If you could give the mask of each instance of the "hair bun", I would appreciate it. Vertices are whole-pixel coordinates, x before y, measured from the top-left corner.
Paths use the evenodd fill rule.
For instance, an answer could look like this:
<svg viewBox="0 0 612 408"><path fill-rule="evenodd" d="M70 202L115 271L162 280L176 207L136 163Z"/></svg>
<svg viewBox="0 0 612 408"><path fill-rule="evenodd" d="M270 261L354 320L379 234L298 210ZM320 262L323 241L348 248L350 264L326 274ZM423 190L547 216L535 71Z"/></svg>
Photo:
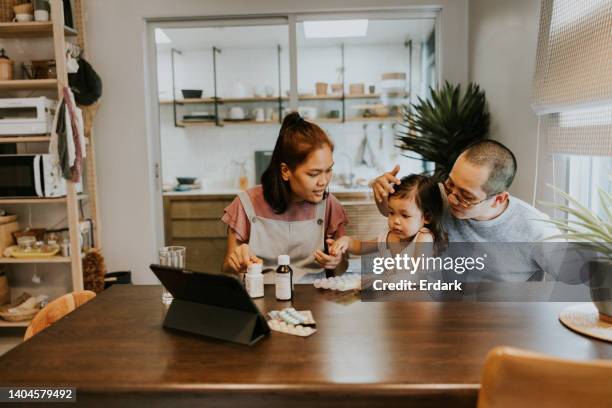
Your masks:
<svg viewBox="0 0 612 408"><path fill-rule="evenodd" d="M285 116L285 117L282 124L283 126L288 125L292 125L304 122L304 120L297 111L293 111Z"/></svg>

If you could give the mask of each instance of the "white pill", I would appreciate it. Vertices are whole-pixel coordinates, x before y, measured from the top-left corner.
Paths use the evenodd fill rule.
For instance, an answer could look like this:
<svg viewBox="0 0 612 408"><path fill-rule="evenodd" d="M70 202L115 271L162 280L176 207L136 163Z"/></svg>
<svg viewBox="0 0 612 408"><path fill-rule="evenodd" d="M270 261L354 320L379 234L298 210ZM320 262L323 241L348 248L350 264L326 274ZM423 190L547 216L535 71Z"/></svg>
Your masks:
<svg viewBox="0 0 612 408"><path fill-rule="evenodd" d="M324 280L321 287L324 289L328 289L330 288L330 284L329 281L325 280Z"/></svg>
<svg viewBox="0 0 612 408"><path fill-rule="evenodd" d="M342 282L337 285L337 290L341 291L345 291L347 289L345 284L346 283Z"/></svg>
<svg viewBox="0 0 612 408"><path fill-rule="evenodd" d="M314 283L314 287L317 288L321 288L321 279L315 279Z"/></svg>

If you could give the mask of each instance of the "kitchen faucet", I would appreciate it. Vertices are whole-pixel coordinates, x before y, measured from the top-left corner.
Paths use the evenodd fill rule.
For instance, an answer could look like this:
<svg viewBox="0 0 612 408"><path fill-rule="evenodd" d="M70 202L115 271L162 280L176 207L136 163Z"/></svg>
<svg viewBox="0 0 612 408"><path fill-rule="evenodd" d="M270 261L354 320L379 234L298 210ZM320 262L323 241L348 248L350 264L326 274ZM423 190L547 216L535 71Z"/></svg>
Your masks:
<svg viewBox="0 0 612 408"><path fill-rule="evenodd" d="M340 153L339 152L338 157L343 157L347 159L348 165L348 173L346 173L342 174L344 180L343 185L348 188L352 188L353 186L355 173L354 175L353 170L353 166L352 161L353 161L349 155L345 153Z"/></svg>

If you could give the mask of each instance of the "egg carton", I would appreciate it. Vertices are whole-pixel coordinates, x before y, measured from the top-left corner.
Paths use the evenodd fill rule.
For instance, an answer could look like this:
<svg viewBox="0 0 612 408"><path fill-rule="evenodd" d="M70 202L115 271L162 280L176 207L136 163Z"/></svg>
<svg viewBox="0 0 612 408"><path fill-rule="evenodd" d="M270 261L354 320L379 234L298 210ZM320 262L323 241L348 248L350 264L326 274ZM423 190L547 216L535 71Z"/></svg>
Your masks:
<svg viewBox="0 0 612 408"><path fill-rule="evenodd" d="M361 280L360 275L354 275L350 276L341 276L319 279L314 280L314 287L318 289L325 289L339 291L341 292L355 290L361 290Z"/></svg>

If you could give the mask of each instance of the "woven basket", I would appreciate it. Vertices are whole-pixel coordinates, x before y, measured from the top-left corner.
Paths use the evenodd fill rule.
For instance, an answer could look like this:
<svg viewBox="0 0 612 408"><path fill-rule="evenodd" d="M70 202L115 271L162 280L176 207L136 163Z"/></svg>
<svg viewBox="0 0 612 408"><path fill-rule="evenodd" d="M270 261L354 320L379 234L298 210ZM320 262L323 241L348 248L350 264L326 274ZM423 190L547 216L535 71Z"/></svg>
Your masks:
<svg viewBox="0 0 612 408"><path fill-rule="evenodd" d="M26 0L0 0L0 22L11 22L15 16L13 8L14 6L26 3L31 3Z"/></svg>

